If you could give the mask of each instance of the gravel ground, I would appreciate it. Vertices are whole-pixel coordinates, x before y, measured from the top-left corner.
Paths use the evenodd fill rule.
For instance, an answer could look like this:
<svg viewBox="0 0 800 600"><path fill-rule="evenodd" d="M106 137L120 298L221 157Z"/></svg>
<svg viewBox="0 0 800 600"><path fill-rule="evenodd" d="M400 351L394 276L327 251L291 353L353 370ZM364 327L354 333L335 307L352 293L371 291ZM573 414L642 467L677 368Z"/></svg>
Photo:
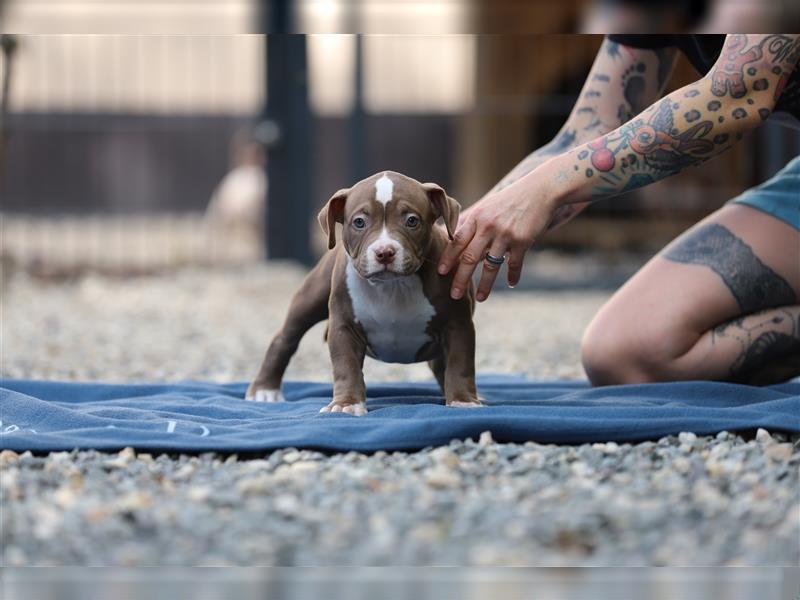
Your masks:
<svg viewBox="0 0 800 600"><path fill-rule="evenodd" d="M176 275L122 279L87 276L76 282L55 285L15 274L4 297L3 342L6 351L0 373L5 376L108 381L144 381L193 378L220 381L247 380L254 375L271 337L283 321L292 296L302 280L303 272L296 267L280 264L261 267L237 267L226 271L186 270ZM479 306L475 320L478 331L477 368L483 372L524 372L543 377L582 377L578 344L582 330L607 297L607 293L550 293L539 295L523 292L498 295L491 304ZM323 343L324 322L308 331L288 369L286 379L331 380L327 345ZM386 364L367 358L365 368L366 382L432 377L426 364L410 365Z"/></svg>
<svg viewBox="0 0 800 600"><path fill-rule="evenodd" d="M158 565L228 564L317 565L355 564L588 565L791 565L800 563L800 500L797 493L800 456L795 440L761 431L751 440L729 434L697 438L692 433L634 445L601 444L578 446L497 444L489 436L414 453L324 454L288 449L259 457L136 455L131 449L112 455L95 452L54 453L44 457L0 453L3 563L11 565ZM303 273L284 264L217 271L187 269L168 276L116 279L89 276L69 283L43 283L16 273L3 288L2 376L117 381L175 379L247 380L255 371L270 334L277 328ZM582 377L577 348L582 330L608 295L601 292L540 293L519 291L498 296L477 311L478 367L481 372L523 372L536 377ZM329 362L320 324L305 337L286 377L329 380ZM426 366L386 365L367 359L366 381L430 378Z"/></svg>

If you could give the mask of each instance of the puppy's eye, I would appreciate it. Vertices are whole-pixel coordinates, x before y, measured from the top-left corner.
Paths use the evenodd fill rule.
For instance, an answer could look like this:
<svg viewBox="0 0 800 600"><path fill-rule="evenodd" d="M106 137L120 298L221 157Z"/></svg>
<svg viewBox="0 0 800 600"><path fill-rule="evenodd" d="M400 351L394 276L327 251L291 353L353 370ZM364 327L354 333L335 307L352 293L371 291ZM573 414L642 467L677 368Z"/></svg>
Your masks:
<svg viewBox="0 0 800 600"><path fill-rule="evenodd" d="M415 228L419 225L420 221L419 217L415 215L410 215L406 217L405 225L410 228Z"/></svg>
<svg viewBox="0 0 800 600"><path fill-rule="evenodd" d="M366 220L362 217L355 217L357 218L353 219L352 224L356 229L364 229L366 226Z"/></svg>

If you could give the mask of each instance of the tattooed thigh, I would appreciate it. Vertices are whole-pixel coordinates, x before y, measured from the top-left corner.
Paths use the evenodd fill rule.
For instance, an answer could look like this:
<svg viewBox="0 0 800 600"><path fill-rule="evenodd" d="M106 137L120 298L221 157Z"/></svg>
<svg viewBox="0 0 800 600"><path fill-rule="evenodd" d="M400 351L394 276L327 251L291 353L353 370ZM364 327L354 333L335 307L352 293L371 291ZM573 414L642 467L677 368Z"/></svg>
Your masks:
<svg viewBox="0 0 800 600"><path fill-rule="evenodd" d="M665 250L662 256L673 262L706 266L715 272L720 277L737 301L742 314L748 314L760 309L795 304L796 295L788 282L759 259L750 246L724 226L715 223L711 223L698 228L687 236Z"/></svg>

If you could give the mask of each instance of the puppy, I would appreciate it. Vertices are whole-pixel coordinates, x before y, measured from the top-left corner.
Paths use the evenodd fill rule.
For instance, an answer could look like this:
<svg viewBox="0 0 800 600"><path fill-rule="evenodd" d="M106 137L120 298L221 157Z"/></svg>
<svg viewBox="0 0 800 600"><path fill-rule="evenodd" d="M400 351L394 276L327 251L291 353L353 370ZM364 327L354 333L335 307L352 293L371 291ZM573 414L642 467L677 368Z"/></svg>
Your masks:
<svg viewBox="0 0 800 600"><path fill-rule="evenodd" d="M362 370L365 355L385 362L408 363L427 361L443 392L447 407L481 407L475 384L475 335L473 323L474 295L472 284L460 300L451 299L449 293L452 276L439 276L436 262L458 223L460 205L437 184L419 182L398 172L381 172L335 193L317 216L329 240L329 250L309 274L293 298L287 318L269 346L259 372L249 387L245 399L268 402L282 401L281 384L286 367L306 331L318 322L328 318L327 337L333 369L333 399L320 412L343 412L358 416L367 413L365 384ZM342 223L342 241L337 246L335 224ZM445 229L435 224L442 217Z"/></svg>

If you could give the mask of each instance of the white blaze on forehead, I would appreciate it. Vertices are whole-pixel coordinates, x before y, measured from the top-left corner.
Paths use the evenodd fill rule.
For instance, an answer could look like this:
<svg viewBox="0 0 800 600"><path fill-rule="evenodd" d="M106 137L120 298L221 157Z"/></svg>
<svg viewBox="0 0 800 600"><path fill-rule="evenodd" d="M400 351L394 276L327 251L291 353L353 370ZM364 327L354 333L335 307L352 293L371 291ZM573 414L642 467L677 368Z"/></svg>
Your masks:
<svg viewBox="0 0 800 600"><path fill-rule="evenodd" d="M375 199L379 202L381 202L385 207L388 202L392 200L393 190L393 183L385 172L383 176L376 181L375 186L376 192Z"/></svg>

